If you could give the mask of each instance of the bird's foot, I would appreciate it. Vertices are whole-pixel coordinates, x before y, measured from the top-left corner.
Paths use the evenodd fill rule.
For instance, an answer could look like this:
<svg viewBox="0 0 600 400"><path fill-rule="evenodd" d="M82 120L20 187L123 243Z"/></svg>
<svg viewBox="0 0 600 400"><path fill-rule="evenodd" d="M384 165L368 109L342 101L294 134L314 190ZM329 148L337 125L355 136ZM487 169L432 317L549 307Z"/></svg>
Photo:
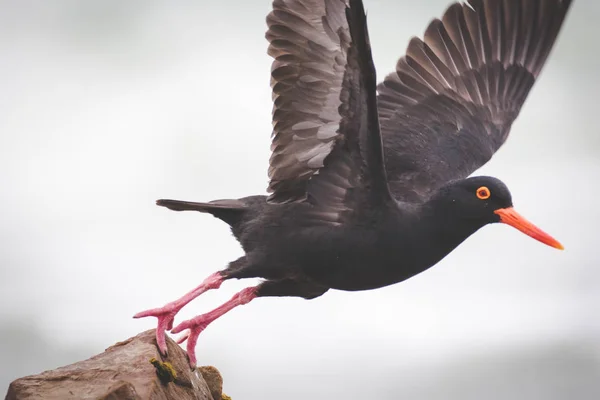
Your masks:
<svg viewBox="0 0 600 400"><path fill-rule="evenodd" d="M140 318L152 316L158 318L158 324L156 330L156 338L158 347L162 356L167 356L167 351L165 331L172 330L175 315L187 304L201 294L211 289L219 288L223 280L223 276L218 272L211 275L206 279L196 288L177 300L169 303L162 307L143 311L134 315L134 318Z"/></svg>
<svg viewBox="0 0 600 400"><path fill-rule="evenodd" d="M228 301L219 307L210 312L203 314L181 323L172 330L172 333L179 333L188 330L176 342L181 343L187 340L186 350L188 354L190 365L194 369L196 365L196 360L195 349L199 334L212 322L234 308L240 305L246 304L252 300L257 296L257 287L248 287L237 293Z"/></svg>
<svg viewBox="0 0 600 400"><path fill-rule="evenodd" d="M182 307L177 307L177 302L172 302L162 307L143 311L134 315L134 318L140 318L152 316L156 317L158 320L156 331L156 339L160 354L166 357L167 355L166 337L165 332L172 329L175 315Z"/></svg>

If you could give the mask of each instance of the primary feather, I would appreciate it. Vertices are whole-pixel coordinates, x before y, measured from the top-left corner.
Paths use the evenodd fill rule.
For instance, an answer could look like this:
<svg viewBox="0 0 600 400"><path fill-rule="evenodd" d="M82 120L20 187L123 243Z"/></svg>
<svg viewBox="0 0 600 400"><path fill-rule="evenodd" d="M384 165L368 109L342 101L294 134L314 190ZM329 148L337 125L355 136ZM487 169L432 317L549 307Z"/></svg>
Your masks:
<svg viewBox="0 0 600 400"><path fill-rule="evenodd" d="M409 201L422 201L447 182L464 178L486 163L507 139L510 129L547 58L571 3L571 0L473 0L468 3L455 3L449 7L442 18L433 20L425 32L424 39L413 38L410 42L405 56L398 61L396 71L387 76L379 86L378 104L382 135L384 139L390 189L398 199Z"/></svg>

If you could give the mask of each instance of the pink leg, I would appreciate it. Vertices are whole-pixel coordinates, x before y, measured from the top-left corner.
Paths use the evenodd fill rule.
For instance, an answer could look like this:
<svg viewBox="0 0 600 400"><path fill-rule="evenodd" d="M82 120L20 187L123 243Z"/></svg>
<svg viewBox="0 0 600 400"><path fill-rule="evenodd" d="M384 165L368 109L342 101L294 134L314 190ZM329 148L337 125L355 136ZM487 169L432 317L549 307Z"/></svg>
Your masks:
<svg viewBox="0 0 600 400"><path fill-rule="evenodd" d="M195 368L196 363L195 348L199 334L212 322L237 306L246 304L256 298L258 286L246 288L237 293L227 302L212 311L181 323L172 330L172 333L178 333L188 329L190 330L178 341L178 344L188 339L187 346L187 350L191 368Z"/></svg>
<svg viewBox="0 0 600 400"><path fill-rule="evenodd" d="M134 315L134 318L139 318L151 316L157 317L158 321L158 325L156 331L156 337L158 346L160 351L163 356L167 356L167 349L165 335L165 330L170 330L173 325L174 318L181 308L206 291L219 288L223 281L223 276L218 272L212 274L207 278L197 287L179 299L169 303L162 307L148 310L140 312Z"/></svg>

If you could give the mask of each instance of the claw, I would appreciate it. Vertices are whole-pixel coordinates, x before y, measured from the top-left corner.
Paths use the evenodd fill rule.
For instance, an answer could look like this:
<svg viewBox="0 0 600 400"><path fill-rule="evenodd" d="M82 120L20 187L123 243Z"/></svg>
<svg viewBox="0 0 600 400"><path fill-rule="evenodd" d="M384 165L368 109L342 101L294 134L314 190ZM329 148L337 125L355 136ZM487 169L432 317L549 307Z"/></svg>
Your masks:
<svg viewBox="0 0 600 400"><path fill-rule="evenodd" d="M158 347L161 355L165 357L168 355L165 331L171 330L174 322L174 318L178 310L173 305L173 303L169 303L165 307L152 309L140 312L134 315L134 318L141 318L151 316L158 318L158 324L156 330L156 338Z"/></svg>
<svg viewBox="0 0 600 400"><path fill-rule="evenodd" d="M179 333L188 330L183 336L178 339L178 343L181 343L187 339L186 349L188 354L189 362L192 369L196 367L196 360L195 349L199 335L208 325L221 316L240 305L246 304L252 300L257 296L257 287L248 287L237 293L228 301L212 311L198 316L189 320L182 322L170 331L173 333Z"/></svg>
<svg viewBox="0 0 600 400"><path fill-rule="evenodd" d="M200 285L179 299L168 304L163 307L148 310L140 312L134 315L134 318L140 318L152 316L158 318L158 324L156 330L156 338L158 347L161 354L165 357L167 356L167 348L165 331L169 331L173 328L174 318L181 308L197 297L201 294L209 290L219 288L223 281L223 276L219 271L208 276Z"/></svg>
<svg viewBox="0 0 600 400"><path fill-rule="evenodd" d="M187 339L186 350L188 355L190 366L193 370L196 366L196 358L195 349L199 335L209 324L213 320L209 320L210 316L211 315L205 314L189 320L182 322L172 330L172 333L178 333L187 330L187 332L178 339L178 343L181 343Z"/></svg>
<svg viewBox="0 0 600 400"><path fill-rule="evenodd" d="M191 332L189 330L186 332L177 339L176 338L176 343L179 344L181 344L187 340L190 335Z"/></svg>

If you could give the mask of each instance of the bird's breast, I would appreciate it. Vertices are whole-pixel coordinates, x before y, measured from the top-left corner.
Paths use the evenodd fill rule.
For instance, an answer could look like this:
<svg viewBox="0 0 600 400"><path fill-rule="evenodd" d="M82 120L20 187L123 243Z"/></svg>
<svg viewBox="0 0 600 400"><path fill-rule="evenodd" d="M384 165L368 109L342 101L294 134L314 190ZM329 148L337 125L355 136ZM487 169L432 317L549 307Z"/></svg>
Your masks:
<svg viewBox="0 0 600 400"><path fill-rule="evenodd" d="M403 241L391 236L383 237L377 232L362 231L351 234L345 233L341 239L331 238L327 249L314 252L315 256L310 258L310 253L304 255L303 268L305 273L310 279L334 289L353 291L376 289L403 281L427 269L436 263L442 257L436 257L409 241Z"/></svg>

